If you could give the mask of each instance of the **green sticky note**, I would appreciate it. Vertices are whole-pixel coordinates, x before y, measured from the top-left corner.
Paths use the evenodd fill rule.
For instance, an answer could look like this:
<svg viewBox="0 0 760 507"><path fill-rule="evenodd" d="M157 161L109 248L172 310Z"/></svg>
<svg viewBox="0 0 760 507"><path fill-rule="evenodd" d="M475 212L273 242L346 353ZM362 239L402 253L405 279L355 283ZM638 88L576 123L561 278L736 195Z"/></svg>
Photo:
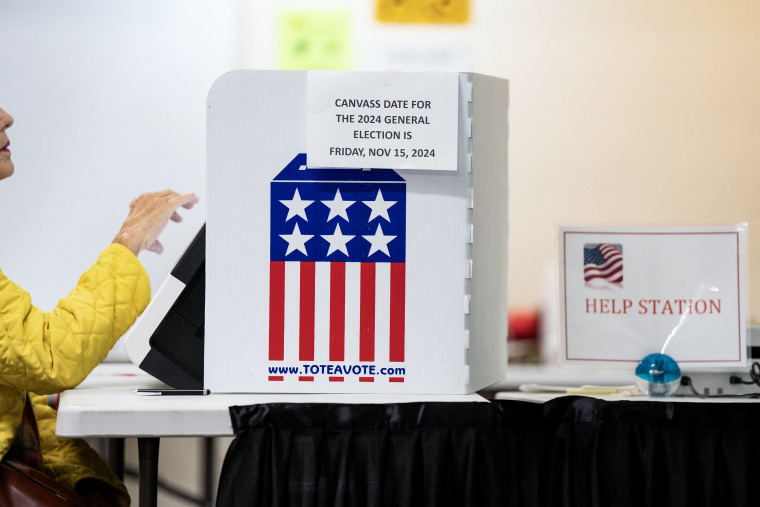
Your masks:
<svg viewBox="0 0 760 507"><path fill-rule="evenodd" d="M284 10L279 13L279 67L284 70L350 70L352 62L351 51L351 14L345 10Z"/></svg>

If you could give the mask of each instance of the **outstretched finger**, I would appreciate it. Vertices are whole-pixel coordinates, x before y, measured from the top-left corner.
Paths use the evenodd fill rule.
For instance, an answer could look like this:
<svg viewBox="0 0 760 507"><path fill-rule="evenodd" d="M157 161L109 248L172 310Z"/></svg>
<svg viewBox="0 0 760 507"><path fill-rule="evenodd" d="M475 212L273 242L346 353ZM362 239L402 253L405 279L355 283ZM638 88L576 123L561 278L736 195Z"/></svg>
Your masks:
<svg viewBox="0 0 760 507"><path fill-rule="evenodd" d="M200 199L193 193L188 194L180 195L177 196L177 202L183 207L189 209L193 207L193 205L197 203Z"/></svg>
<svg viewBox="0 0 760 507"><path fill-rule="evenodd" d="M147 250L160 254L163 252L163 245L157 239L150 244L146 247Z"/></svg>

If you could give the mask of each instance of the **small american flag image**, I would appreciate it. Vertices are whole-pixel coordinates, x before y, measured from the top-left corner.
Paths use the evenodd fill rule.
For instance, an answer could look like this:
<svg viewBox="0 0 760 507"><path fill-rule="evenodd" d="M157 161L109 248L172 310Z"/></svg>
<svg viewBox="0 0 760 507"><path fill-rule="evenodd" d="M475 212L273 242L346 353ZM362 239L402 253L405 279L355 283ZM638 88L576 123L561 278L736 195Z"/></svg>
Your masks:
<svg viewBox="0 0 760 507"><path fill-rule="evenodd" d="M306 154L295 157L271 182L270 233L269 360L291 364L317 361L331 364L380 362L397 364L404 361L405 351L406 249L406 181L391 169L369 169L306 168ZM299 381L314 381L313 377L305 375ZM335 376L329 380L343 382L343 377ZM359 380L370 382L375 380L368 377ZM270 376L270 382L283 379ZM326 351L327 355L320 357L319 351ZM398 383L402 378L388 379Z"/></svg>
<svg viewBox="0 0 760 507"><path fill-rule="evenodd" d="M589 282L599 281L613 284L618 284L623 282L623 248L621 244L601 243L597 244L584 244L584 281Z"/></svg>

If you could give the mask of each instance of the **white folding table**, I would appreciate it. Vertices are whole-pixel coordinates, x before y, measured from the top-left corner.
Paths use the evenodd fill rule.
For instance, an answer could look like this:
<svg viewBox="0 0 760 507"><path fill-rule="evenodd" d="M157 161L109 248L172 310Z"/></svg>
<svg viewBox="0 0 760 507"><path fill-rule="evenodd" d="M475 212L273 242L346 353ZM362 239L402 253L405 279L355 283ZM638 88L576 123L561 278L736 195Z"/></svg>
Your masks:
<svg viewBox="0 0 760 507"><path fill-rule="evenodd" d="M138 438L140 478L139 506L144 507L156 506L159 444L161 437L212 437L233 435L229 412L229 406L285 402L292 403L394 403L430 401L462 402L487 401L478 394L462 395L337 394L211 394L204 396L142 396L132 393L137 388L166 388L167 386L132 364L104 363L96 368L85 381L76 388L63 393L58 407L57 436L73 438Z"/></svg>

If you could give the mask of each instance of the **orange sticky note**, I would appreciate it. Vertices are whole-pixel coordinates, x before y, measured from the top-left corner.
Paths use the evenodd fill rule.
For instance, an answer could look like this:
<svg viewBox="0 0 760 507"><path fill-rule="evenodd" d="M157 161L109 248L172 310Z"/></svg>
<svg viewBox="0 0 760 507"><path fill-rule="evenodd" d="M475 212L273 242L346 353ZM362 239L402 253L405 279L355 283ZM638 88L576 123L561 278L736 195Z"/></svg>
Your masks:
<svg viewBox="0 0 760 507"><path fill-rule="evenodd" d="M468 23L470 16L470 0L376 0L376 17L379 22L392 23L444 24Z"/></svg>

